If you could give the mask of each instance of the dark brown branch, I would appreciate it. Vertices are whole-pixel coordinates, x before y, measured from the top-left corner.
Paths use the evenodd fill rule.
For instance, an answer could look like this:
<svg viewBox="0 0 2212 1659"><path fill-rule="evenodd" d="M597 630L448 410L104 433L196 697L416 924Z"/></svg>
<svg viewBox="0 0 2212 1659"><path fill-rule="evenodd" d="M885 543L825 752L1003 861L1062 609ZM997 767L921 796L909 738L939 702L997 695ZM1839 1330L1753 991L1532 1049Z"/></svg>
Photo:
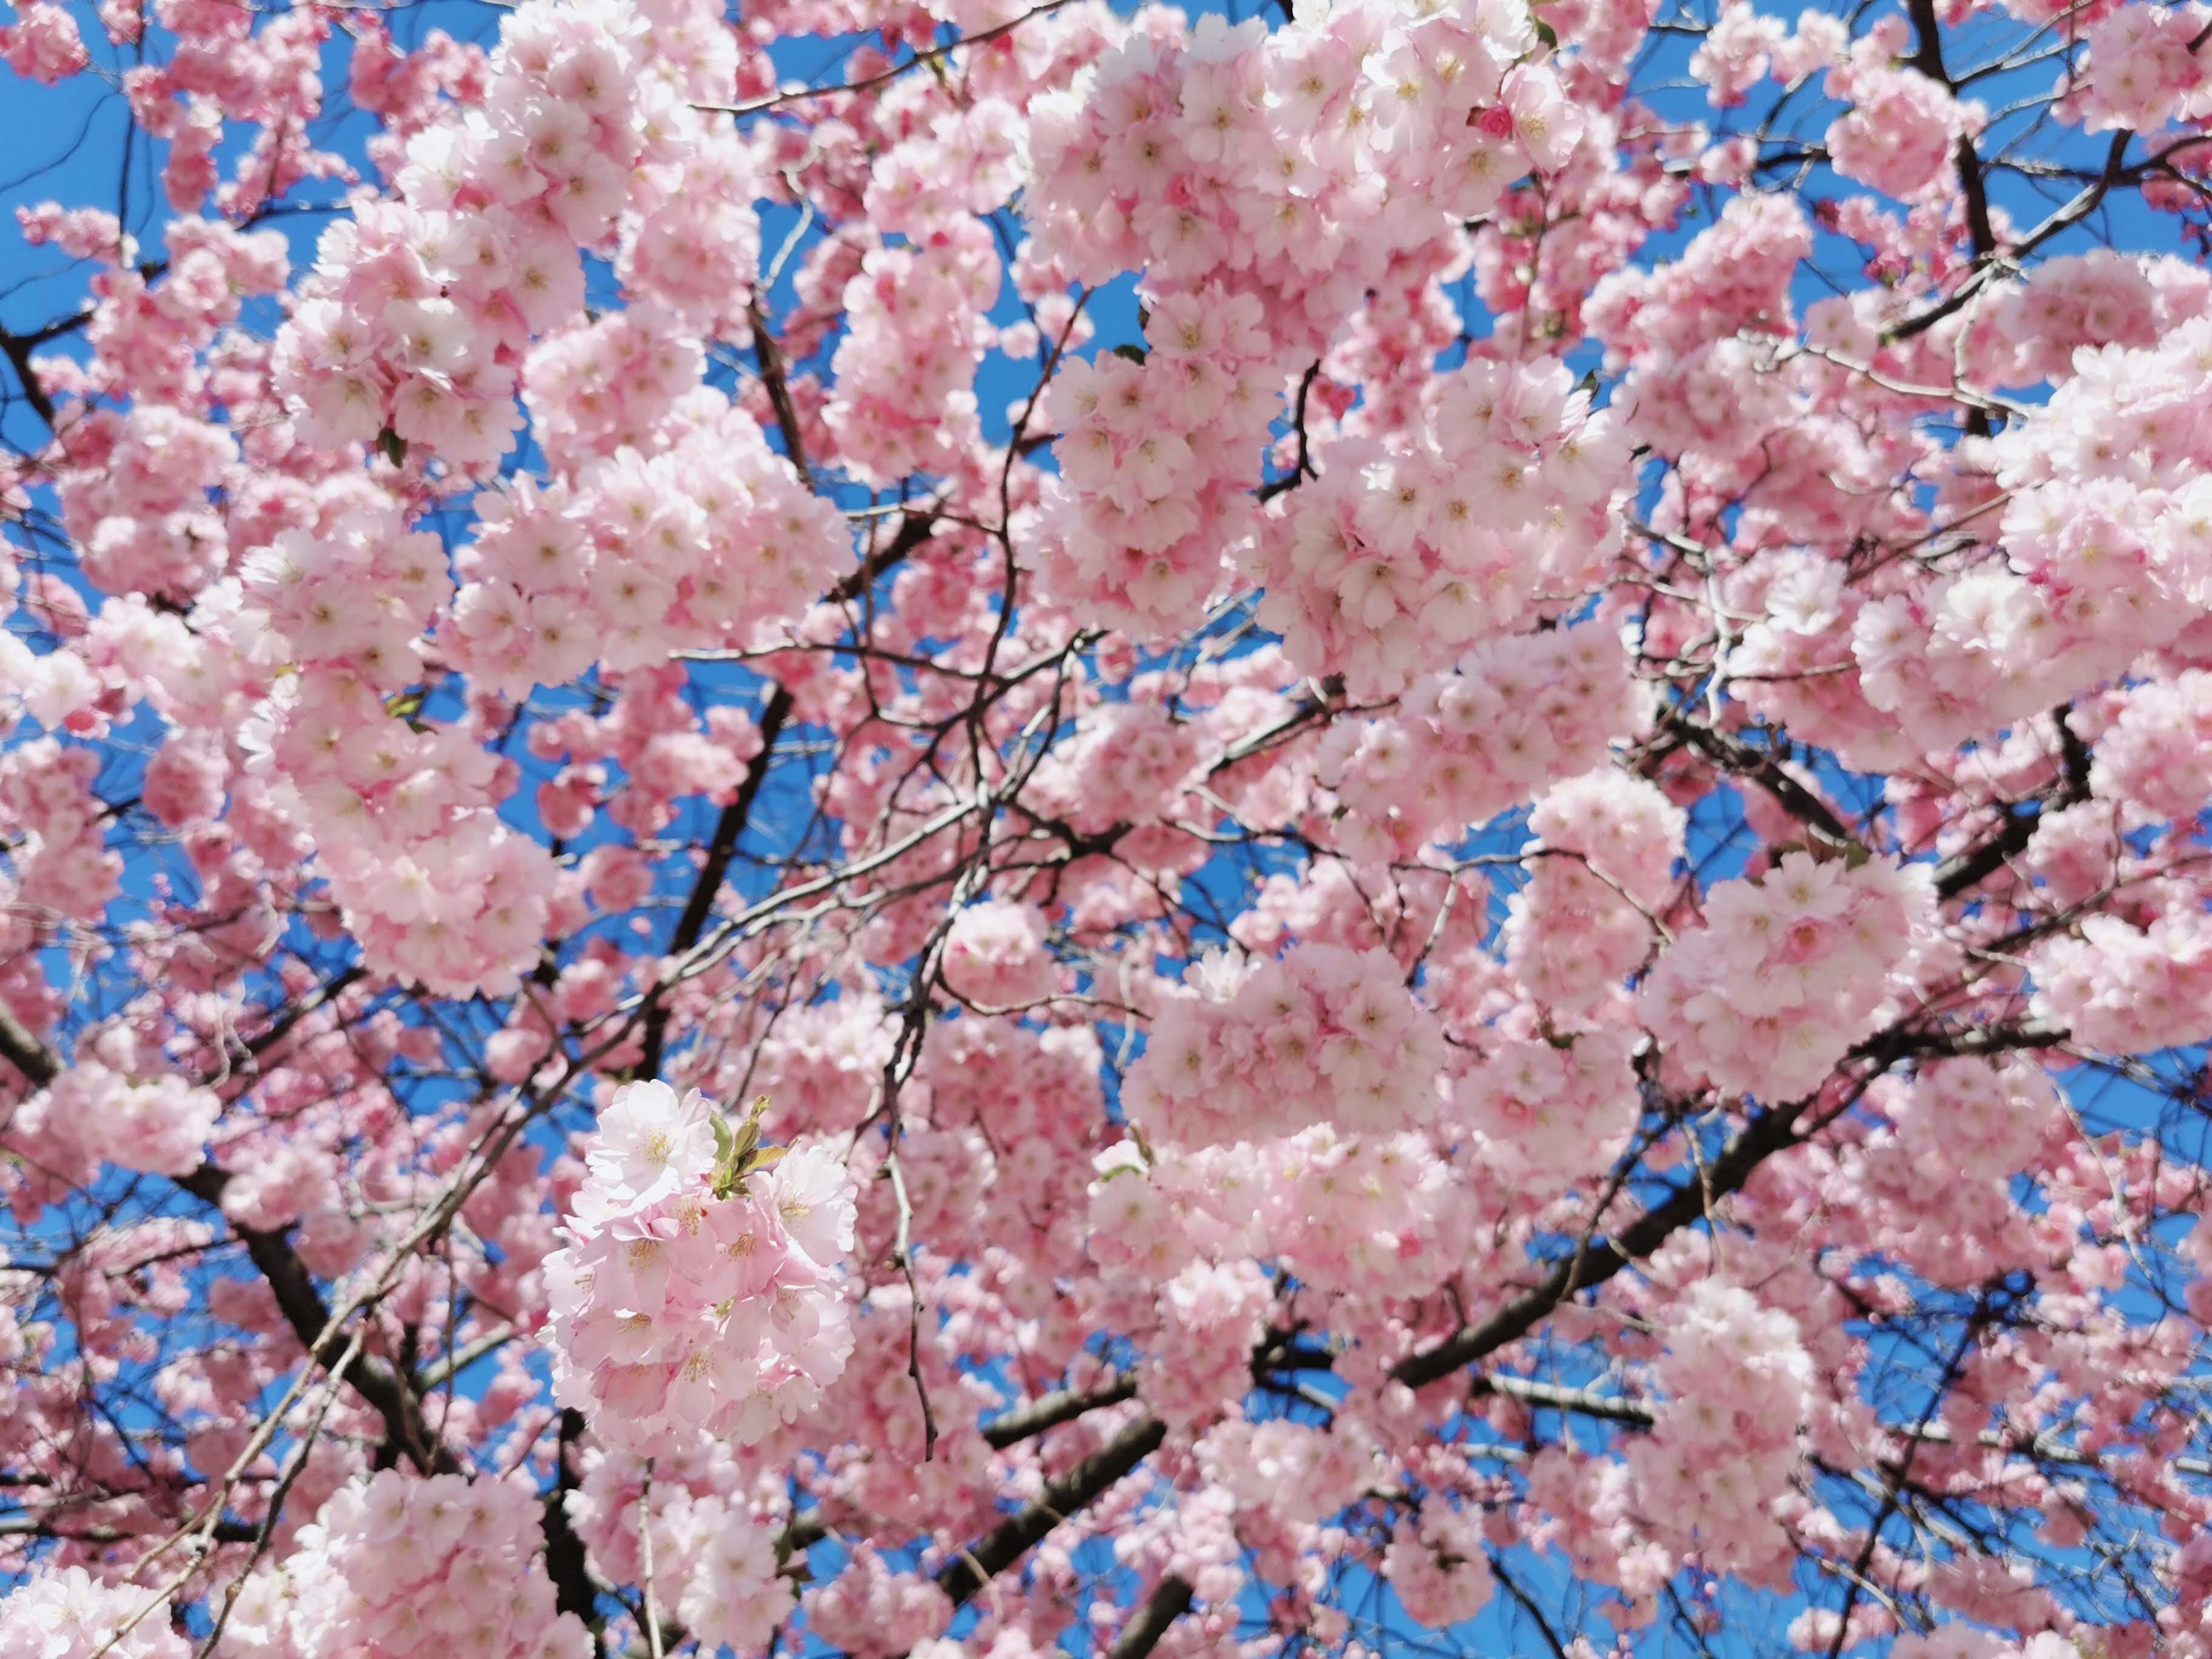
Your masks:
<svg viewBox="0 0 2212 1659"><path fill-rule="evenodd" d="M777 684L761 716L758 727L762 745L734 795L718 819L702 865L676 927L667 954L682 955L697 945L769 769L776 743L793 708L794 699L787 689ZM666 1002L656 994L646 1006L639 1077L659 1076L669 1016Z"/></svg>
<svg viewBox="0 0 2212 1659"><path fill-rule="evenodd" d="M896 535L885 546L873 553L828 591L826 597L831 603L848 603L866 592L881 575L896 567L930 539L934 532L935 520L927 511L906 514Z"/></svg>
<svg viewBox="0 0 2212 1659"><path fill-rule="evenodd" d="M810 492L816 487L806 455L797 410L791 396L781 345L767 322L759 295L753 295L747 305L761 375L767 390L790 461Z"/></svg>
<svg viewBox="0 0 2212 1659"><path fill-rule="evenodd" d="M266 1281L286 1322L308 1352L310 1364L326 1367L336 1362L346 1345L309 1273L283 1232L258 1230L232 1221L230 1228ZM403 1378L386 1363L364 1354L348 1371L345 1381L384 1423L387 1443L425 1473L455 1472L460 1467L449 1449L429 1434L418 1399ZM212 1164L204 1164L177 1182L179 1187L217 1209L231 1175Z"/></svg>
<svg viewBox="0 0 2212 1659"><path fill-rule="evenodd" d="M1112 1441L1066 1474L1047 1484L1040 1498L1001 1523L970 1550L963 1552L939 1573L936 1582L957 1607L965 1604L1066 1520L1079 1512L1130 1473L1165 1441L1166 1425L1156 1419L1142 1418L1128 1425Z"/></svg>
<svg viewBox="0 0 2212 1659"><path fill-rule="evenodd" d="M1123 1376L1089 1391L1061 1390L1044 1395L1025 1405L1013 1408L981 1426L983 1438L994 1448L1006 1449L1095 1409L1127 1401L1136 1395L1135 1379Z"/></svg>
<svg viewBox="0 0 2212 1659"><path fill-rule="evenodd" d="M1107 1659L1146 1659L1168 1630L1191 1606L1195 1594L1188 1581L1172 1574L1162 1579L1127 1624L1110 1650Z"/></svg>
<svg viewBox="0 0 2212 1659"><path fill-rule="evenodd" d="M1986 266L1996 256L1998 244L1990 214L1985 176L1973 136L1961 132L1954 143L1954 163L1960 179L1974 265ZM1911 61L1923 75L1954 96L1958 88L1944 61L1941 30L1934 0L1908 0L1908 8L1917 34L1916 51ZM1965 430L1972 436L1989 436L1993 428L1988 407L1977 404L1966 413Z"/></svg>
<svg viewBox="0 0 2212 1659"><path fill-rule="evenodd" d="M1392 1369L1392 1378L1414 1388L1425 1387L1528 1334L1551 1312L1578 1291L1604 1283L1635 1261L1649 1256L1677 1231L1706 1218L1716 1201L1739 1190L1768 1158L1797 1143L1796 1125L1819 1097L1817 1094L1758 1112L1705 1168L1701 1177L1675 1186L1669 1196L1605 1241L1595 1241L1479 1323L1463 1328L1436 1346L1408 1357ZM2037 1028L2021 1033L1997 1028L1974 1028L1968 1031L1925 1032L1891 1030L1858 1046L1849 1058L1873 1062L1869 1075L1876 1075L1900 1059L1927 1054L1991 1052L2062 1036Z"/></svg>
<svg viewBox="0 0 2212 1659"><path fill-rule="evenodd" d="M99 1523L76 1528L37 1516L19 1514L0 1516L0 1538L28 1538L106 1546L149 1538L148 1534L125 1531ZM258 1536L258 1528L238 1521L219 1520L214 1522L209 1534L217 1543L252 1543Z"/></svg>
<svg viewBox="0 0 2212 1659"><path fill-rule="evenodd" d="M1773 756L1692 721L1678 710L1670 710L1665 718L1686 742L1724 770L1758 783L1776 802L1835 852L1860 847L1858 839L1820 799L1789 773Z"/></svg>
<svg viewBox="0 0 2212 1659"><path fill-rule="evenodd" d="M2020 258L2090 215L2124 177L2125 150L2134 134L2125 130L2114 133L2102 173L2010 250L2009 262L2016 264ZM1889 343L1917 336L1960 309L1984 289L2006 264L1992 255L1944 299L1883 331L1883 342Z"/></svg>
<svg viewBox="0 0 2212 1659"><path fill-rule="evenodd" d="M2041 810L2033 815L2008 808L2002 830L1989 841L1940 865L1935 878L1938 896L1948 900L1970 890L2023 851L2046 816L2089 798L2092 757L2088 750L2068 722L2069 708L2061 708L2053 715L2063 751L2063 772L2057 788L2042 799Z"/></svg>
<svg viewBox="0 0 2212 1659"><path fill-rule="evenodd" d="M53 1052L21 1024L4 1002L0 1002L0 1059L4 1059L27 1079L35 1090L50 1086L59 1074L62 1066Z"/></svg>
<svg viewBox="0 0 2212 1659"><path fill-rule="evenodd" d="M1318 358L1303 375L1295 398L1292 427L1297 439L1297 455L1292 470L1284 477L1261 485L1255 494L1263 503L1301 483L1307 477L1317 476L1310 461L1310 441L1306 422L1310 390L1322 368Z"/></svg>
<svg viewBox="0 0 2212 1659"><path fill-rule="evenodd" d="M571 1525L563 1500L581 1484L573 1462L573 1453L586 1426L581 1412L569 1407L562 1410L557 1434L556 1483L544 1498L542 1529L545 1542L545 1570L556 1591L556 1610L573 1613L588 1626L596 1619L598 1589L590 1574L585 1547Z"/></svg>

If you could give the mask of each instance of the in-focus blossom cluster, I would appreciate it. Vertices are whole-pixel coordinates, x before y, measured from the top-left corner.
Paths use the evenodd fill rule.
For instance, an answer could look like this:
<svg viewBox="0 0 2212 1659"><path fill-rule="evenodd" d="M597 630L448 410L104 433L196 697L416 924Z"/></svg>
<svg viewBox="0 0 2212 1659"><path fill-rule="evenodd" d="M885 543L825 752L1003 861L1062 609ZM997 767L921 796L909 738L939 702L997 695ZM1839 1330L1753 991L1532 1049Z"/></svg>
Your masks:
<svg viewBox="0 0 2212 1659"><path fill-rule="evenodd" d="M1437 7L1413 18L1365 3L1300 18L1283 31L1204 18L1188 41L1137 33L1060 93L1037 99L1030 124L1037 242L1067 275L1094 283L1139 270L1152 307L1142 363L1096 387L1079 375L1058 396L1064 477L1046 579L1062 600L1094 605L1141 635L1159 634L1208 598L1222 577L1220 556L1251 535L1248 502L1273 399L1340 331L1367 292L1449 258L1446 225L1486 212L1522 173L1564 166L1578 143L1583 120L1546 64L1525 12L1489 3ZM1307 593L1277 599L1349 659L1318 671L1368 672L1359 630L1381 630L1398 605L1363 575L1340 642L1330 623L1340 568L1307 568ZM1380 550L1400 562L1397 599L1412 616L1430 580L1405 526ZM1580 464L1601 505L1618 483L1595 431ZM1505 455L1480 457L1522 479L1537 440L1555 435L1537 409L1517 470ZM1356 492L1364 459L1347 455L1339 490ZM1464 604L1443 624L1446 637L1465 642ZM1245 574L1279 580L1272 554ZM1404 674L1386 651L1375 672ZM1508 513L1504 530L1530 522Z"/></svg>
<svg viewBox="0 0 2212 1659"><path fill-rule="evenodd" d="M601 1438L644 1455L698 1433L750 1443L805 1413L842 1372L853 1342L842 1266L854 1243L854 1195L850 1175L827 1146L799 1146L776 1160L763 1159L757 1144L758 1113L734 1134L696 1091L681 1096L664 1083L625 1085L605 1108L586 1154L588 1173L570 1208L565 1248L547 1261L557 1394L563 1401L587 1410Z"/></svg>

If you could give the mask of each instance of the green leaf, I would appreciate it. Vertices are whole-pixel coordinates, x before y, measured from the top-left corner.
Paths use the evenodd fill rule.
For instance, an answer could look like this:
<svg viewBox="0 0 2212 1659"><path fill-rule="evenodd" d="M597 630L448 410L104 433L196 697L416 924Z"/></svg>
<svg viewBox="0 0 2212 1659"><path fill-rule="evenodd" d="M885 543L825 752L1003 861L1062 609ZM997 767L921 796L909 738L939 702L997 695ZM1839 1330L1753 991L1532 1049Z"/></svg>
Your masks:
<svg viewBox="0 0 2212 1659"><path fill-rule="evenodd" d="M1559 39L1555 30L1540 16L1533 19L1534 30L1540 42L1549 50L1557 51L1559 46Z"/></svg>
<svg viewBox="0 0 2212 1659"><path fill-rule="evenodd" d="M1131 343L1121 343L1112 348L1112 355L1122 357L1141 366L1147 361L1147 353L1145 348Z"/></svg>
<svg viewBox="0 0 2212 1659"><path fill-rule="evenodd" d="M401 437L388 425L380 431L375 441L375 448L396 467L404 466L408 451L408 441Z"/></svg>
<svg viewBox="0 0 2212 1659"><path fill-rule="evenodd" d="M769 1167L783 1157L785 1147L761 1148L760 1142L762 1120L771 1102L767 1095L757 1097L743 1125L732 1133L726 1119L717 1116L711 1121L717 1144L717 1158L713 1188L715 1198L721 1199L744 1190L744 1181L750 1173Z"/></svg>

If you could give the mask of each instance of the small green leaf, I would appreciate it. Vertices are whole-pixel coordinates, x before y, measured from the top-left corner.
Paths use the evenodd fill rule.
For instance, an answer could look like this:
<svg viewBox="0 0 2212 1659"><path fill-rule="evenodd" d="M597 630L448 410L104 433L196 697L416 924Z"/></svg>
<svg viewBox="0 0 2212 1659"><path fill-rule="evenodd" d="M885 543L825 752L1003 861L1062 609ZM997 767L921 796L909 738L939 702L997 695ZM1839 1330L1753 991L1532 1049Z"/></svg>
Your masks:
<svg viewBox="0 0 2212 1659"><path fill-rule="evenodd" d="M408 441L400 436L388 425L380 431L375 441L375 448L396 467L404 466L408 451Z"/></svg>
<svg viewBox="0 0 2212 1659"><path fill-rule="evenodd" d="M1147 362L1147 352L1144 347L1125 343L1112 347L1112 355L1122 357L1141 366Z"/></svg>
<svg viewBox="0 0 2212 1659"><path fill-rule="evenodd" d="M1533 19L1534 30L1540 42L1549 50L1555 51L1559 48L1559 39L1555 30L1547 22L1540 17Z"/></svg>

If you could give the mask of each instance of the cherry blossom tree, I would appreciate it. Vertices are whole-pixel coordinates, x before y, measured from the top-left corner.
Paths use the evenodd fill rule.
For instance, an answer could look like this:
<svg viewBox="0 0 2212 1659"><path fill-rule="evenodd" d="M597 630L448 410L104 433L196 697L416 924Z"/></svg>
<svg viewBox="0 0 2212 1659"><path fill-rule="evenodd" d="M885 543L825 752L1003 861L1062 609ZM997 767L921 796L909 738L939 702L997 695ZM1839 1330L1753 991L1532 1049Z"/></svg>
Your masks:
<svg viewBox="0 0 2212 1659"><path fill-rule="evenodd" d="M2212 1024L2212 7L2119 0L1887 0L1792 18L1720 0L1327 0L1197 14L1091 0L451 0L377 6L20 0L0 39L21 211L0 310L0 1659L514 1659L699 1653L866 1659L1378 1659L1391 1654L2212 1655L2212 1223L2205 1213Z"/></svg>

